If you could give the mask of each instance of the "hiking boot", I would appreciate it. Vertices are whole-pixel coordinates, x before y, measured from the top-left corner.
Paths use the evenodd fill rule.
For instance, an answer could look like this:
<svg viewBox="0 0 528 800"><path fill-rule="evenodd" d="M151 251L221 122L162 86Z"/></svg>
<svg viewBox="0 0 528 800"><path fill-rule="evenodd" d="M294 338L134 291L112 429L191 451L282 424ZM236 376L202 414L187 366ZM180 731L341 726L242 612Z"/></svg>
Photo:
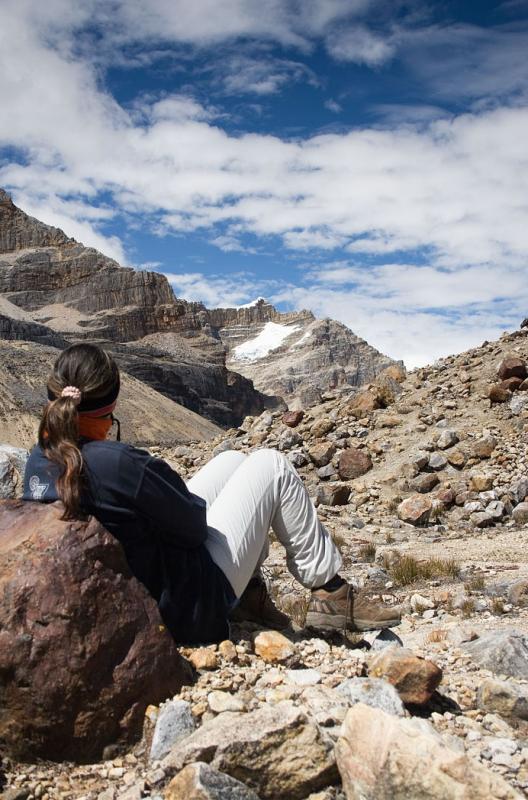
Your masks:
<svg viewBox="0 0 528 800"><path fill-rule="evenodd" d="M250 581L238 603L230 613L229 618L231 622L252 622L266 628L281 630L287 628L291 623L290 618L276 607L268 592L266 584L261 575L254 575Z"/></svg>
<svg viewBox="0 0 528 800"><path fill-rule="evenodd" d="M388 628L399 625L401 620L401 612L399 607L392 607L371 599L363 592L357 592L349 583L345 583L335 591L327 591L323 589L313 590L309 603L305 622L305 626L317 628L356 631L364 631Z"/></svg>

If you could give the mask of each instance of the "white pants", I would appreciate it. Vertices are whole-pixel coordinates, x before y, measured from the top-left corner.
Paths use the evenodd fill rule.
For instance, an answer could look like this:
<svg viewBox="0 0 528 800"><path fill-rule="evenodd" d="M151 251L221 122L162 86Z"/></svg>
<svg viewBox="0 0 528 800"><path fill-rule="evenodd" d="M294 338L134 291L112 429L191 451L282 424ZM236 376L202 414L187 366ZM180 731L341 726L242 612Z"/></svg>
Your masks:
<svg viewBox="0 0 528 800"><path fill-rule="evenodd" d="M238 451L227 451L218 455L197 472L187 483L188 489L206 500L209 534L205 544L213 559L225 574L238 597L242 594L255 570L266 558L268 551L268 533L270 526L286 550L288 570L307 588L323 585L337 573L341 565L341 557L329 534L319 520L305 488L295 469L283 454L271 449L261 449L246 455Z"/></svg>

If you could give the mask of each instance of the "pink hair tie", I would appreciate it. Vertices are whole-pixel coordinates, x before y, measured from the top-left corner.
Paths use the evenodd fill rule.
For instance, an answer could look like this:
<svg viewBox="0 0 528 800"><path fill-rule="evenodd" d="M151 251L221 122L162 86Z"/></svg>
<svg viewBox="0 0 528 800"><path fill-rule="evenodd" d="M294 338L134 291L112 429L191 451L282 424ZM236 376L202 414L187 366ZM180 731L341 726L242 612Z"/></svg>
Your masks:
<svg viewBox="0 0 528 800"><path fill-rule="evenodd" d="M77 387L73 386L66 386L61 393L61 397L66 397L71 398L75 405L78 406L81 401L81 391Z"/></svg>

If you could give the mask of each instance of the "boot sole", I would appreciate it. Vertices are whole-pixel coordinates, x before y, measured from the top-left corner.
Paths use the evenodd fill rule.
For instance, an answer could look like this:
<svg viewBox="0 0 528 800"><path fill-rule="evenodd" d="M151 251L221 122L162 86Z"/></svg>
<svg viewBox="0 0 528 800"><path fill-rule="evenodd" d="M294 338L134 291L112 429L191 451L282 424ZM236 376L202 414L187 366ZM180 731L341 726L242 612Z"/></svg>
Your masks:
<svg viewBox="0 0 528 800"><path fill-rule="evenodd" d="M325 614L313 612L308 612L305 621L305 627L336 630L344 630L348 621L348 630L359 632L373 630L380 630L397 626L401 624L401 619L398 615L382 624L377 622L355 619L350 627L351 620L344 615Z"/></svg>

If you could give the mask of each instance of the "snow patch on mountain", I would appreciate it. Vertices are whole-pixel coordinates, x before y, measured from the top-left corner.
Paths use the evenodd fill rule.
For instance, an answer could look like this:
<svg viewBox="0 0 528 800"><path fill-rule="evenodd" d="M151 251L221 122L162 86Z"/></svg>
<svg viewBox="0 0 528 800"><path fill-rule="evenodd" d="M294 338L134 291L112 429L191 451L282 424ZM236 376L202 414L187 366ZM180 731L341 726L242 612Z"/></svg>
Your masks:
<svg viewBox="0 0 528 800"><path fill-rule="evenodd" d="M312 330L309 329L293 344L292 347L297 347L305 343L312 335Z"/></svg>
<svg viewBox="0 0 528 800"><path fill-rule="evenodd" d="M257 297L256 299L248 303L237 306L235 307L240 309L253 307L257 305L261 302L266 304L266 302L265 298L261 297Z"/></svg>
<svg viewBox="0 0 528 800"><path fill-rule="evenodd" d="M292 334L302 329L300 325L287 326L272 322L267 322L261 331L256 337L245 342L235 347L232 352L232 359L239 361L252 362L264 357L271 351L281 346L282 342Z"/></svg>

